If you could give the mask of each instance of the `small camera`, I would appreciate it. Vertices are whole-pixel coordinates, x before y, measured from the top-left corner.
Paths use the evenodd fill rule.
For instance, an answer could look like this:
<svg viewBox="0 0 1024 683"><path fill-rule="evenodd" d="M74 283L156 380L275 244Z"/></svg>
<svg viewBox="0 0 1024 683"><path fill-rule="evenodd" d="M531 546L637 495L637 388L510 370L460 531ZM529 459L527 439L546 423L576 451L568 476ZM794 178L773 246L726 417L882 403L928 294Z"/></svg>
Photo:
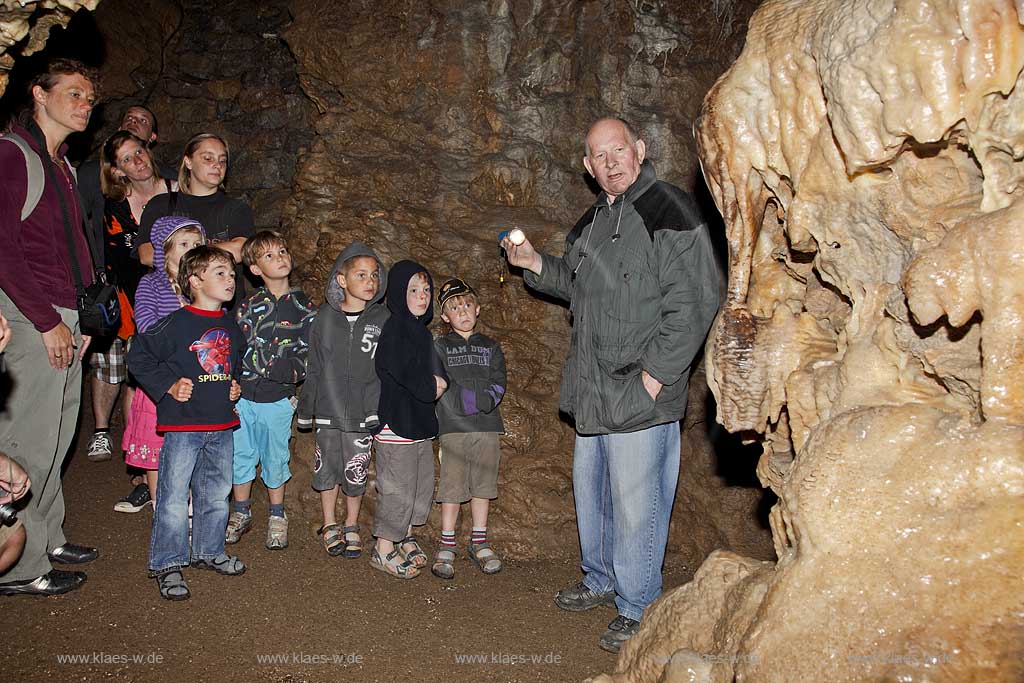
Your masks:
<svg viewBox="0 0 1024 683"><path fill-rule="evenodd" d="M17 512L10 504L0 504L0 525L7 526L13 526L17 520Z"/></svg>

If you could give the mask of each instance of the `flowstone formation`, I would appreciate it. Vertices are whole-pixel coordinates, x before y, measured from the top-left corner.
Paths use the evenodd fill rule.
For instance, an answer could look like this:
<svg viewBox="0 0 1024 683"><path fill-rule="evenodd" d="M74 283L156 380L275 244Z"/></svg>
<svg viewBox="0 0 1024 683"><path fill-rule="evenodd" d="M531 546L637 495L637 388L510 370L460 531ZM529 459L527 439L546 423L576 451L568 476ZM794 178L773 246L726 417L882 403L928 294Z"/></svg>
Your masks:
<svg viewBox="0 0 1024 683"><path fill-rule="evenodd" d="M28 56L40 50L45 46L50 30L53 26L65 26L78 9L94 10L101 0L0 0L0 95L4 94L15 59L14 52L22 56Z"/></svg>
<svg viewBox="0 0 1024 683"><path fill-rule="evenodd" d="M660 177L690 189L699 175L691 130L703 95L738 52L735 41L752 3L602 0L588 3L518 0L351 3L299 0L291 4L293 23L282 35L294 54L304 93L317 105L316 140L299 162L293 195L284 212L284 223L305 289L318 298L335 257L353 238L369 242L388 264L409 256L428 266L437 284L455 274L468 280L482 297L482 331L502 341L509 369L509 389L502 407L507 429L496 505L489 524L491 536L512 557L572 557L578 553L571 484L572 430L557 413L558 388L569 335L568 310L530 295L517 274L503 273L497 234L518 225L538 247L561 254L564 236L594 198L581 166L583 135L594 118L611 113L627 117L643 131ZM756 519L762 491L732 484L718 473L718 457L709 444L704 416L706 389L694 378L684 436L683 467L669 547L670 561L688 577L714 548L723 547L764 558L773 556L769 535ZM300 435L296 449L302 463L312 461L313 439ZM291 490L305 492L310 470L299 464ZM320 509L314 494L304 492L300 499L312 520ZM372 492L363 510L373 512ZM442 330L436 308L434 332Z"/></svg>
<svg viewBox="0 0 1024 683"><path fill-rule="evenodd" d="M1010 0L885 0L835 1L773 0L753 15L743 55L706 97L697 133L705 173L727 226L730 254L728 300L708 344L708 374L723 425L763 444L757 476L780 497L770 516L778 563L773 566L719 553L708 559L692 583L667 596L651 613L651 625L626 645L618 663L617 681L1024 681L1024 245L1024 32L1020 10Z"/></svg>

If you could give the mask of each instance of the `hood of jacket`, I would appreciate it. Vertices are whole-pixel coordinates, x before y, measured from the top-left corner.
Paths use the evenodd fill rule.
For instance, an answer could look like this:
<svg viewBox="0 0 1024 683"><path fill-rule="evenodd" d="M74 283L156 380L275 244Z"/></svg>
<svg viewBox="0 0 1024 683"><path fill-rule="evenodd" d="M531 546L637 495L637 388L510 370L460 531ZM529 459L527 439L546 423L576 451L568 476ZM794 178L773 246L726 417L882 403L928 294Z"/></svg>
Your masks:
<svg viewBox="0 0 1024 683"><path fill-rule="evenodd" d="M402 260L392 266L389 272L386 290L386 302L393 317L414 320L426 326L432 320L433 302L433 293L428 298L428 306L426 311L422 316L416 317L409 311L407 303L407 291L408 283L414 275L421 272L425 273L430 286L433 291L433 282L428 270L419 263L409 260Z"/></svg>
<svg viewBox="0 0 1024 683"><path fill-rule="evenodd" d="M325 289L325 298L331 307L341 312L345 295L344 290L337 282L337 276L344 263L353 258L363 256L374 258L377 262L379 279L379 285L377 293L369 305L379 302L384 296L388 281L388 273L381 260L369 246L360 241L354 241L339 254L331 270Z"/></svg>
<svg viewBox="0 0 1024 683"><path fill-rule="evenodd" d="M154 249L153 262L154 271L160 273L164 271L165 265L165 254L164 245L168 238L176 231L184 227L194 226L199 228L205 243L206 237L205 228L195 219L178 216L165 216L156 220L151 228L150 241Z"/></svg>

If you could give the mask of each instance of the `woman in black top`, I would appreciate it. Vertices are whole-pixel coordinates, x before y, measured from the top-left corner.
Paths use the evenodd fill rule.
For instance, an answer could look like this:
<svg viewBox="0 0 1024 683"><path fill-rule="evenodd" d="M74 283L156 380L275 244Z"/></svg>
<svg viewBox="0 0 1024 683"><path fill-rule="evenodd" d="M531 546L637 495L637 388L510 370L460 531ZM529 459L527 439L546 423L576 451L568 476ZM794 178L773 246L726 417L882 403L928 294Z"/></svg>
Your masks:
<svg viewBox="0 0 1024 683"><path fill-rule="evenodd" d="M237 263L241 262L241 247L253 231L253 217L250 207L244 201L227 196L222 188L228 171L229 153L227 142L213 133L203 133L193 137L186 145L179 169L179 191L152 201L143 213L137 252L140 262L151 266L153 252L149 237L153 222L162 216L177 215L193 218L203 225L209 242L230 252Z"/></svg>

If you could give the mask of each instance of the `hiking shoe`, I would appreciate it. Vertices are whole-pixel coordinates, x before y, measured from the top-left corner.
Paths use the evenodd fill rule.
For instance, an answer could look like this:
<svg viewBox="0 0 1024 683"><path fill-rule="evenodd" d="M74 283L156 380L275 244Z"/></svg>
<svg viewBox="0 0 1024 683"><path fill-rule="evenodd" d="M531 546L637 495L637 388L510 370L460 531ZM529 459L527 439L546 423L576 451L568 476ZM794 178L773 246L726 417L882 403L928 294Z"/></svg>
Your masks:
<svg viewBox="0 0 1024 683"><path fill-rule="evenodd" d="M564 610L576 612L588 610L603 605L614 605L615 592L597 593L590 589L584 582L580 582L556 593L555 602L558 607Z"/></svg>
<svg viewBox="0 0 1024 683"><path fill-rule="evenodd" d="M112 453L112 442L108 432L95 432L89 444L86 457L90 462L100 462L110 460Z"/></svg>
<svg viewBox="0 0 1024 683"><path fill-rule="evenodd" d="M286 516L275 516L271 515L268 520L268 524L267 535L265 544L266 548L271 550L280 549L285 549L288 545L288 521Z"/></svg>
<svg viewBox="0 0 1024 683"><path fill-rule="evenodd" d="M613 621L609 624L608 629L599 640L599 647L604 650L614 654L618 654L623 643L635 635L638 631L640 627L640 622L625 617L621 615L617 615Z"/></svg>
<svg viewBox="0 0 1024 683"><path fill-rule="evenodd" d="M229 517L225 533L225 544L236 544L244 534L249 531L252 525L252 518L251 514L247 515L241 512L233 511Z"/></svg>
<svg viewBox="0 0 1024 683"><path fill-rule="evenodd" d="M115 504L113 509L118 512L127 513L136 513L140 511L152 502L151 493L148 485L143 483L134 487L130 493Z"/></svg>

